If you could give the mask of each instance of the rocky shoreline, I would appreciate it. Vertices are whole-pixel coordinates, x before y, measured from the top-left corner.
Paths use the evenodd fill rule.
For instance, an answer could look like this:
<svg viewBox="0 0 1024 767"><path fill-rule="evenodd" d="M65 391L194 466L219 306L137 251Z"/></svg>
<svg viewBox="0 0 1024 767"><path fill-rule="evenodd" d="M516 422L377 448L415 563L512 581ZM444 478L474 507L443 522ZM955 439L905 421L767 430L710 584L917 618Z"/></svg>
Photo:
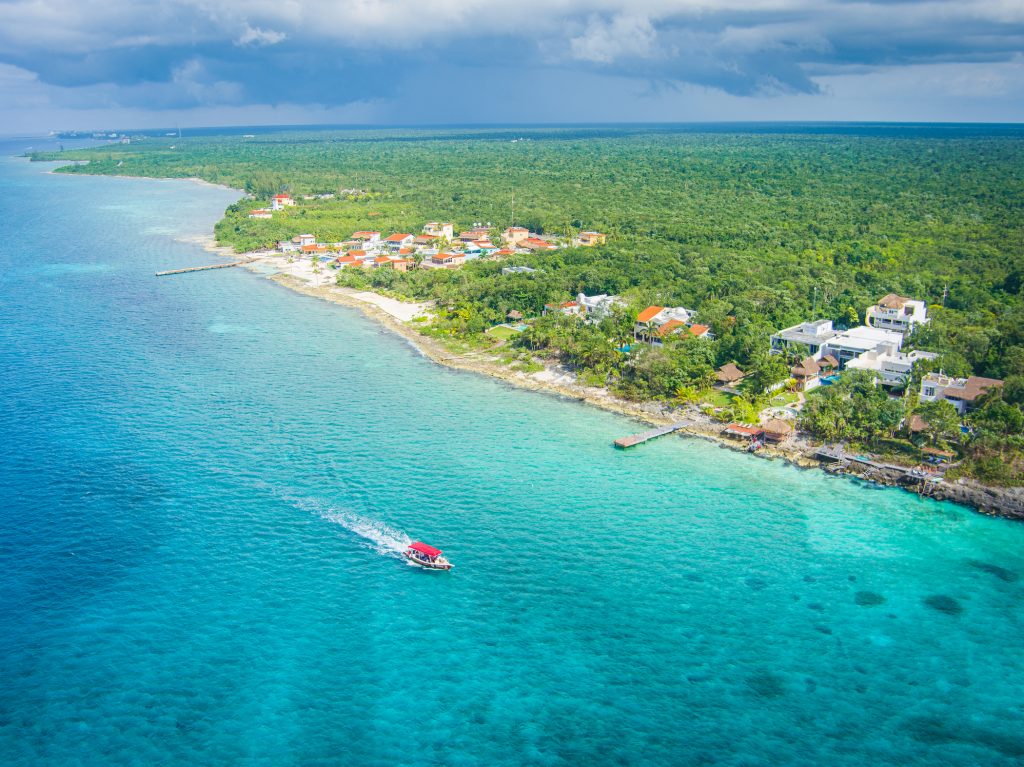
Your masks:
<svg viewBox="0 0 1024 767"><path fill-rule="evenodd" d="M636 403L617 398L602 388L584 386L573 380L571 372L549 366L539 373L527 373L511 369L486 353L456 354L436 340L422 334L377 306L355 297L360 291L328 285L314 286L292 275L278 273L267 276L271 281L296 292L323 300L355 308L406 339L419 351L438 364L499 379L519 388L553 394L624 415L652 425L663 425L685 419L689 423L679 434L707 439L724 448L746 451L746 446L723 435L724 425L709 418L695 409L668 408L658 403ZM946 500L970 507L983 514L1015 520L1024 520L1024 488L1003 488L989 487L970 480L929 483L924 493L935 500ZM752 455L759 457L784 460L802 468L824 469L828 473L847 476L919 493L921 486L919 481L909 480L904 472L876 468L865 478L865 467L855 463L836 465L824 464L814 457L815 446L797 435L786 445L775 447L767 446Z"/></svg>

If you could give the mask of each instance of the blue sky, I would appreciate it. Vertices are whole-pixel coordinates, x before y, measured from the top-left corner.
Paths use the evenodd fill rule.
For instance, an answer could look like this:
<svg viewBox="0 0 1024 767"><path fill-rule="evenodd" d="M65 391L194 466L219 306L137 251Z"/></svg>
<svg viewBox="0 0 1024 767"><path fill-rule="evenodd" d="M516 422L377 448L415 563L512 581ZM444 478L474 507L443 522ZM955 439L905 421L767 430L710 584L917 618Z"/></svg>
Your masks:
<svg viewBox="0 0 1024 767"><path fill-rule="evenodd" d="M174 0L108 0L102 4L68 0L0 0L0 98L5 132L82 128L297 123L459 123L768 120L1024 121L1024 0L549 0Z"/></svg>

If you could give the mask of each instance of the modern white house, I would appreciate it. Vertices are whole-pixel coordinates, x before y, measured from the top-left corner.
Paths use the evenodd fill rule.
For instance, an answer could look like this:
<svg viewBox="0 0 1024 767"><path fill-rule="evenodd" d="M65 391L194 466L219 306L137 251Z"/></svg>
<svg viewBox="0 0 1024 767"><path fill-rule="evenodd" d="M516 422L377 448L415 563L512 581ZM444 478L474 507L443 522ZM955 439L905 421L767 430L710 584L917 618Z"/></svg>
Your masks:
<svg viewBox="0 0 1024 767"><path fill-rule="evenodd" d="M446 222L429 222L423 226L423 234L435 237L443 237L451 241L454 237L454 224Z"/></svg>
<svg viewBox="0 0 1024 767"><path fill-rule="evenodd" d="M866 310L865 322L870 327L898 332L905 335L910 333L916 325L928 323L927 306L923 301L916 300L894 294L888 294Z"/></svg>
<svg viewBox="0 0 1024 767"><path fill-rule="evenodd" d="M846 364L846 369L858 369L871 371L877 374L878 380L883 386L891 388L902 388L909 379L914 364L919 361L935 359L938 355L930 352L915 350L905 354L892 345L884 345L874 349L866 351Z"/></svg>
<svg viewBox="0 0 1024 767"><path fill-rule="evenodd" d="M771 336L770 354L782 354L799 347L806 347L810 356L816 360L820 359L825 353L823 345L837 335L831 320L822 319L803 323L781 330Z"/></svg>
<svg viewBox="0 0 1024 767"><path fill-rule="evenodd" d="M973 407L976 399L988 389L1004 386L1002 380L973 376L966 378L957 378L938 373L929 373L923 378L919 395L919 401L928 402L944 399L954 405L958 412L962 415Z"/></svg>
<svg viewBox="0 0 1024 767"><path fill-rule="evenodd" d="M859 326L849 330L837 333L826 340L821 347L822 354L831 354L838 361L839 369L844 369L850 361L870 351L882 351L890 348L894 351L899 351L903 341L903 335L895 331L885 330L864 326Z"/></svg>
<svg viewBox="0 0 1024 767"><path fill-rule="evenodd" d="M626 306L625 302L618 296L612 296L605 294L599 294L592 296L587 296L581 292L578 295L576 300L586 314L589 321L594 322L598 322L607 317L616 306L622 307Z"/></svg>

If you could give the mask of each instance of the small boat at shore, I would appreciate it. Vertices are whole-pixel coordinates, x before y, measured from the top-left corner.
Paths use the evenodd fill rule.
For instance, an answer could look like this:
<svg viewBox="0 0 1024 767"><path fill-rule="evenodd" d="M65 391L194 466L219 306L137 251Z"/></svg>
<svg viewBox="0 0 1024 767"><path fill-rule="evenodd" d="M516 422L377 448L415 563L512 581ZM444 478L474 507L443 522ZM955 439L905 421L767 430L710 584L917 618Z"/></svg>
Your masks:
<svg viewBox="0 0 1024 767"><path fill-rule="evenodd" d="M418 541L410 544L402 555L411 563L430 570L450 570L453 566L443 555L443 551Z"/></svg>

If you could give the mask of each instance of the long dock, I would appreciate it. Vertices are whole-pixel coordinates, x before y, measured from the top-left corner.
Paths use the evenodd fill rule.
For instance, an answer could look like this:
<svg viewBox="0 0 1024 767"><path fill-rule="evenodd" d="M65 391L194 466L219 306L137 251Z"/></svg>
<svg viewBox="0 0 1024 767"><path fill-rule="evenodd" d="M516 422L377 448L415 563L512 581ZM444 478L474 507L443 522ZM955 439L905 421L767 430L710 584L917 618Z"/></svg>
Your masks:
<svg viewBox="0 0 1024 767"><path fill-rule="evenodd" d="M623 449L639 445L662 436L676 432L688 426L689 422L679 422L672 424L660 427L622 438L615 440L613 444L616 448Z"/></svg>
<svg viewBox="0 0 1024 767"><path fill-rule="evenodd" d="M247 260L240 261L191 267L156 272L154 276L164 276L192 272L215 269L227 268L239 266L246 264Z"/></svg>

